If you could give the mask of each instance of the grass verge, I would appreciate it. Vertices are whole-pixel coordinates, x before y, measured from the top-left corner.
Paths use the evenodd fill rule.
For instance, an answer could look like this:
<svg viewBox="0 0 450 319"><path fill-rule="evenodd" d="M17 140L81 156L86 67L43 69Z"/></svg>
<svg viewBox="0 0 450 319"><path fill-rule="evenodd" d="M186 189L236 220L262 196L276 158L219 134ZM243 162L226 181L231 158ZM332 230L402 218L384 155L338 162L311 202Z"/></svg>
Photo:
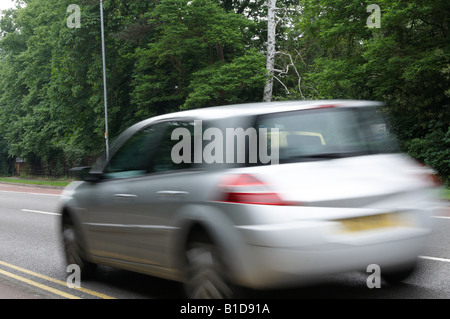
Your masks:
<svg viewBox="0 0 450 319"><path fill-rule="evenodd" d="M445 200L449 200L450 202L450 188L445 188L447 189L443 189L442 192L441 199Z"/></svg>
<svg viewBox="0 0 450 319"><path fill-rule="evenodd" d="M70 182L71 181L62 181L42 180L26 179L18 178L4 177L0 177L0 182L14 183L17 184L38 185L50 186L57 187L63 187L67 186Z"/></svg>

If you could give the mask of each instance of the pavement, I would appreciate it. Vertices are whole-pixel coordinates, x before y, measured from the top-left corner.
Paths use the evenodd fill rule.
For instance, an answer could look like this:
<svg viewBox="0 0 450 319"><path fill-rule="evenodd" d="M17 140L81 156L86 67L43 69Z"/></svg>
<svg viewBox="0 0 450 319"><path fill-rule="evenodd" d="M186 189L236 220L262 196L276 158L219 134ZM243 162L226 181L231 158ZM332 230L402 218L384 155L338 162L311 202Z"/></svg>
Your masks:
<svg viewBox="0 0 450 319"><path fill-rule="evenodd" d="M54 194L58 195L62 193L63 189L62 187L58 187L42 185L30 185L14 183L0 182L0 191L7 191L18 192L33 193Z"/></svg>
<svg viewBox="0 0 450 319"><path fill-rule="evenodd" d="M51 299L51 297L42 293L41 291L33 290L33 288L23 285L19 283L15 283L4 277L0 275L0 300L11 299Z"/></svg>

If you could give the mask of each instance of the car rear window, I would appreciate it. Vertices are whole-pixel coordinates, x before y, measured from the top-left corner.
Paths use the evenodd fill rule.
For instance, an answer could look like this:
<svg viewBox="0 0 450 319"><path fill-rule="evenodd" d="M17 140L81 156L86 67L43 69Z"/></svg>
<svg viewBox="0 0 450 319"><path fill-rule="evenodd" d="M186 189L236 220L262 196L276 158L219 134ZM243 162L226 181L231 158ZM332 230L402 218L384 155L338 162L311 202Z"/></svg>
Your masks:
<svg viewBox="0 0 450 319"><path fill-rule="evenodd" d="M389 132L385 122L374 107L330 108L284 112L259 116L256 121L255 126L258 130L262 128L267 129L267 152L270 153L270 149L274 147L278 148L279 159L280 163L286 162L312 160L320 160L361 155L398 152L397 144L394 137Z"/></svg>

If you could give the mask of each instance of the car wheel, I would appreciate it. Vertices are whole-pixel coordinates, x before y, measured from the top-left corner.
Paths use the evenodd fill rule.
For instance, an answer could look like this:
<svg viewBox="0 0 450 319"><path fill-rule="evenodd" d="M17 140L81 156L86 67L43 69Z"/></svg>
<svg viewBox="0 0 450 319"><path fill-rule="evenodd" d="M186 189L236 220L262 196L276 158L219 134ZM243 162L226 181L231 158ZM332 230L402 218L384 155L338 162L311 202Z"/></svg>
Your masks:
<svg viewBox="0 0 450 319"><path fill-rule="evenodd" d="M415 270L416 268L416 263L410 263L412 264L404 265L404 266L393 269L388 270L384 272L382 269L381 275L384 280L388 283L393 285L401 282L408 278Z"/></svg>
<svg viewBox="0 0 450 319"><path fill-rule="evenodd" d="M96 265L86 260L84 251L81 243L81 239L79 233L72 220L68 215L63 218L62 232L64 253L65 253L66 261L68 265L75 264L80 267L81 277L84 279L88 279L92 277L95 271Z"/></svg>
<svg viewBox="0 0 450 319"><path fill-rule="evenodd" d="M187 298L192 299L226 299L235 297L233 286L227 278L224 269L224 265L219 247L212 242L209 238L204 235L199 236L197 235L188 242L185 254L186 260L184 285Z"/></svg>

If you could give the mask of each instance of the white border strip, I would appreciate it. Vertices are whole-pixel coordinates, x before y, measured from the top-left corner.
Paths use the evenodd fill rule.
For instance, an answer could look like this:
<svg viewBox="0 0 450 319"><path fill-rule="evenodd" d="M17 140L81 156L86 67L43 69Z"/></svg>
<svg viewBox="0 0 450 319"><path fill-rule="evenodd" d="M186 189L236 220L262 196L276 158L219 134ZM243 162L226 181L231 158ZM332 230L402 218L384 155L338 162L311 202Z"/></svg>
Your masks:
<svg viewBox="0 0 450 319"><path fill-rule="evenodd" d="M52 215L56 215L58 216L62 214L57 213L49 212L34 210L25 209L21 209L21 211L26 212L36 213L43 214Z"/></svg>
<svg viewBox="0 0 450 319"><path fill-rule="evenodd" d="M440 258L436 257L424 256L419 256L419 258L431 260L437 261L446 262L450 263L450 259Z"/></svg>

